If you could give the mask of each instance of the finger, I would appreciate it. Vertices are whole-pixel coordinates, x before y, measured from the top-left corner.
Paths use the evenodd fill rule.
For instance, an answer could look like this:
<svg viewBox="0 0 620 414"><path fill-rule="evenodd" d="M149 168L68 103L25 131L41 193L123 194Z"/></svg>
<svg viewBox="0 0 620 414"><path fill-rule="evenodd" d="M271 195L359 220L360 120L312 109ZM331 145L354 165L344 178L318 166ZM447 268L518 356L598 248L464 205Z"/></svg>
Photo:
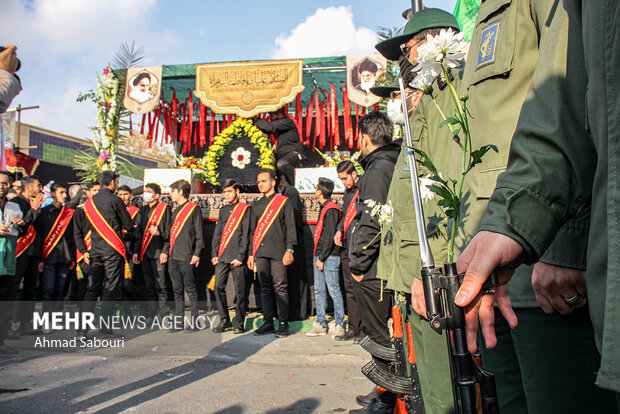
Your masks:
<svg viewBox="0 0 620 414"><path fill-rule="evenodd" d="M479 293L483 284L491 273L496 267L498 263L494 258L488 258L483 251L476 254L475 244L469 246L463 254L471 247L474 251L470 261L469 255L472 253L467 253L460 264L466 272L463 282L456 296L455 302L459 307L467 306ZM464 265L469 262L468 266Z"/></svg>
<svg viewBox="0 0 620 414"><path fill-rule="evenodd" d="M494 329L495 315L494 311L495 295L491 294L483 294L480 301L479 317L482 333L485 339L485 343L488 348L492 348L496 346L497 340Z"/></svg>
<svg viewBox="0 0 620 414"><path fill-rule="evenodd" d="M466 334L469 352L476 352L478 347L477 345L478 333L478 310L480 305L478 300L476 300L465 310L466 328Z"/></svg>
<svg viewBox="0 0 620 414"><path fill-rule="evenodd" d="M536 299L541 308L546 314L550 314L555 313L555 310L551 303L549 302L545 296L535 291L535 293Z"/></svg>
<svg viewBox="0 0 620 414"><path fill-rule="evenodd" d="M510 298L508 294L508 285L501 285L496 288L495 301L500 311L506 320L509 324L512 329L516 328L518 324L518 319L514 311Z"/></svg>
<svg viewBox="0 0 620 414"><path fill-rule="evenodd" d="M568 291L555 294L551 294L545 295L555 310L556 310L561 314L565 315L570 313L574 309L566 302L565 298L571 298L575 296L576 292L577 291L572 290Z"/></svg>

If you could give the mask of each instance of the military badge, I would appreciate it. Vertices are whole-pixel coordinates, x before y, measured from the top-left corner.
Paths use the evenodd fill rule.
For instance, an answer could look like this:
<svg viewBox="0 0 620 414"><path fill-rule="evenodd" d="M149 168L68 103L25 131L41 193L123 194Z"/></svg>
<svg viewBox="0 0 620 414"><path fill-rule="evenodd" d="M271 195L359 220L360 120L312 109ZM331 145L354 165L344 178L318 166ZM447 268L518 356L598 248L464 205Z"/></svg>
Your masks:
<svg viewBox="0 0 620 414"><path fill-rule="evenodd" d="M501 22L501 18L487 25L482 31L482 37L478 54L476 69L492 64L495 60L495 55L497 44L497 40Z"/></svg>

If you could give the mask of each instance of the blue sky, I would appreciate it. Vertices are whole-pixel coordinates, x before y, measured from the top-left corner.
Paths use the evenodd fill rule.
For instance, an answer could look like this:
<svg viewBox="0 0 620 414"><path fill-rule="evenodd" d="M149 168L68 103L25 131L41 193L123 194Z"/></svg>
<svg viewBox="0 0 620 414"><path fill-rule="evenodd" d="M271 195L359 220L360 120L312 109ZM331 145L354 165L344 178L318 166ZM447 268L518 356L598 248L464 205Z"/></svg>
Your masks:
<svg viewBox="0 0 620 414"><path fill-rule="evenodd" d="M121 43L134 41L145 49L145 65L200 63L225 61L341 55L371 52L375 43L377 26L396 26L406 23L400 13L411 5L409 1L248 1L231 1L95 0L0 0L4 23L0 27L0 44L16 44L23 68L18 72L25 90L14 100L13 105L40 105L41 109L23 112L21 121L83 138L90 138L89 126L95 123L95 112L93 103L75 103L78 92L94 88L97 73L109 62ZM453 11L456 0L426 0L424 5Z"/></svg>

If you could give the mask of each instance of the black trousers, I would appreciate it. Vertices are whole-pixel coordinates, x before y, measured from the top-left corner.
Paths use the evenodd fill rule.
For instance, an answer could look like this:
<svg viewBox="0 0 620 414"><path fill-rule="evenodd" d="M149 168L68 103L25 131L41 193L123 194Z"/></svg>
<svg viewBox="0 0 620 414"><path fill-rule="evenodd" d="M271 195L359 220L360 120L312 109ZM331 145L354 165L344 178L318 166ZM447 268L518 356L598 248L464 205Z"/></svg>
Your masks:
<svg viewBox="0 0 620 414"><path fill-rule="evenodd" d="M165 264L161 264L159 260L145 257L140 264L145 288L145 299L147 302L147 311L150 317L158 310L160 314L164 315L170 312L170 307L168 301L168 292L166 284L166 268Z"/></svg>
<svg viewBox="0 0 620 414"><path fill-rule="evenodd" d="M349 330L357 333L361 332L361 320L359 306L360 299L357 298L354 286L357 282L353 279L349 264L350 261L348 248L341 252L341 266L343 275L346 301L346 308L348 316L348 322Z"/></svg>
<svg viewBox="0 0 620 414"><path fill-rule="evenodd" d="M70 300L75 301L81 302L84 298L87 291L88 284L88 280L90 275L90 265L86 264L83 260L78 264L83 275L83 279L77 279L77 273L74 272L72 276L71 283L69 291L69 296Z"/></svg>
<svg viewBox="0 0 620 414"><path fill-rule="evenodd" d="M218 262L215 268L215 293L217 300L217 306L219 315L221 320L229 320L228 304L226 290L229 274L232 273L235 290L235 306L236 312L235 323L238 328L243 328L247 306L249 283L245 264L237 267L228 263Z"/></svg>
<svg viewBox="0 0 620 414"><path fill-rule="evenodd" d="M365 278L360 282L355 282L354 286L359 294L357 296L360 300L359 307L361 314L361 325L364 333L379 344L387 347L391 346L390 335L387 322L391 316L391 309L393 302L393 291L389 290L385 288L386 282L376 278L367 279ZM383 284L382 301L381 298L381 285Z"/></svg>
<svg viewBox="0 0 620 414"><path fill-rule="evenodd" d="M186 292L190 303L190 308L192 320L198 317L197 291L194 274L194 267L187 262L174 260L169 260L169 271L172 283L175 302L175 317L184 317L184 292Z"/></svg>
<svg viewBox="0 0 620 414"><path fill-rule="evenodd" d="M40 274L38 268L38 264L41 260L36 257L28 256L24 253L16 260L16 277L13 278L15 286L15 299L16 301L13 316L13 322L21 321L24 323L30 322L33 317L37 293L40 283Z"/></svg>
<svg viewBox="0 0 620 414"><path fill-rule="evenodd" d="M276 165L277 170L281 172L285 177L289 185L295 185L295 168L299 168L302 164L302 155L297 152L298 151L294 151L283 156L277 160Z"/></svg>
<svg viewBox="0 0 620 414"><path fill-rule="evenodd" d="M88 282L88 286L82 309L84 311L93 312L97 300L100 296L102 301L102 316L107 319L113 314L115 307L115 302L121 300L121 285L124 275L125 258L119 254L115 254L107 257L91 256L91 271Z"/></svg>
<svg viewBox="0 0 620 414"><path fill-rule="evenodd" d="M2 344L8 333L11 316L11 310L12 310L15 293L15 277L11 275L0 275L0 345Z"/></svg>
<svg viewBox="0 0 620 414"><path fill-rule="evenodd" d="M287 270L281 259L259 258L255 258L258 276L261 288L261 296L264 320L266 324L272 322L277 310L278 320L282 323L288 323L289 304Z"/></svg>

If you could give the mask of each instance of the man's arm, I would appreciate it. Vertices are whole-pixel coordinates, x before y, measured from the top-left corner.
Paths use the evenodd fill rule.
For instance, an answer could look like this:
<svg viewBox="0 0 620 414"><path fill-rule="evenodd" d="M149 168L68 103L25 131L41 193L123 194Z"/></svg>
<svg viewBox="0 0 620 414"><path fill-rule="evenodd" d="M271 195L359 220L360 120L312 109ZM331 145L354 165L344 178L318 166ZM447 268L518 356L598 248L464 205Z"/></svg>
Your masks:
<svg viewBox="0 0 620 414"><path fill-rule="evenodd" d="M114 205L121 223L122 228L128 231L132 230L134 224L132 219L126 207L123 202L119 197L115 196L114 201Z"/></svg>
<svg viewBox="0 0 620 414"><path fill-rule="evenodd" d="M325 216L323 228L321 236L322 241L320 251L317 251L317 255L320 261L324 262L329 256L334 246L334 237L339 220L339 211L335 209L331 209L326 212Z"/></svg>
<svg viewBox="0 0 620 414"><path fill-rule="evenodd" d="M193 256L200 257L203 247L204 249L203 227L203 223L201 209L198 207L193 210L192 215L192 224L194 228L196 236L195 246Z"/></svg>
<svg viewBox="0 0 620 414"><path fill-rule="evenodd" d="M84 214L83 210L79 209L74 213L74 224L73 229L74 241L77 249L80 253L84 254L87 250L84 240L85 235L88 230L84 230L86 223L86 218Z"/></svg>
<svg viewBox="0 0 620 414"><path fill-rule="evenodd" d="M286 249L295 249L297 242L297 234L295 220L291 204L288 199L285 203L284 208L286 232Z"/></svg>
<svg viewBox="0 0 620 414"><path fill-rule="evenodd" d="M15 96L23 89L18 79L14 74L17 69L18 64L17 62L16 47L13 45L8 45L4 51L0 52L0 113L5 113Z"/></svg>
<svg viewBox="0 0 620 414"><path fill-rule="evenodd" d="M251 211L251 207L248 207L245 213L239 226L240 230L239 239L239 252L236 258L239 262L244 262L247 257L250 240L249 236L250 232Z"/></svg>
<svg viewBox="0 0 620 414"><path fill-rule="evenodd" d="M270 122L263 119L257 119L254 123L257 128L264 132L269 134L276 133L280 133L285 132L291 130L295 126L293 121L288 118L284 118L276 120Z"/></svg>
<svg viewBox="0 0 620 414"><path fill-rule="evenodd" d="M222 217L222 209L220 209L219 214L211 244L211 258L218 256L219 247L221 240L222 232L222 228L224 221Z"/></svg>

